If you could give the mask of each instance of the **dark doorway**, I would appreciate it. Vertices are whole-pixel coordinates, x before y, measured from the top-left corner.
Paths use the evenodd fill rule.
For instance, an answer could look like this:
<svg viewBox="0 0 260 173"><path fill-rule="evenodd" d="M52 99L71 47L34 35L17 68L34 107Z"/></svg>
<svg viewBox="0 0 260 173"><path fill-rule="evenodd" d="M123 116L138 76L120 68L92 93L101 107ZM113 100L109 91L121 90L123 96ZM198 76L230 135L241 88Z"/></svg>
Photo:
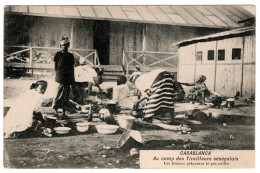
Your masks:
<svg viewBox="0 0 260 173"><path fill-rule="evenodd" d="M109 46L110 42L109 31L110 31L109 22L107 21L94 21L93 27L94 33L94 49L96 49L97 50L100 62L103 65L109 65Z"/></svg>

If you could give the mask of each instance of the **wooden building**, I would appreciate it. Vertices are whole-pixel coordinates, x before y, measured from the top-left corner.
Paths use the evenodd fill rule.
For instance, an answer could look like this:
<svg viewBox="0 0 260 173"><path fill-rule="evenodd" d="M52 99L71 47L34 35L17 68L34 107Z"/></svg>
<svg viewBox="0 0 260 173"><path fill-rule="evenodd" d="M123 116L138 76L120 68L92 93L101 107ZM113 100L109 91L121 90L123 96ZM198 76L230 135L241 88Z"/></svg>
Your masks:
<svg viewBox="0 0 260 173"><path fill-rule="evenodd" d="M235 96L237 91L243 95L241 96L249 97L255 93L255 42L256 40L254 27L246 27L244 28L236 29L202 37L194 38L177 43L179 46L179 55L178 78L180 82L194 82L196 77L200 75L204 75L207 77L206 84L211 91L215 91L226 96Z"/></svg>
<svg viewBox="0 0 260 173"><path fill-rule="evenodd" d="M53 65L47 63L43 64L37 63L42 61L37 60L37 56L42 55L38 48L45 49L49 49L45 56L52 56L59 46L59 39L65 35L69 37L71 41L71 50L75 50L74 55L91 58L99 57L100 65L112 65L111 69L124 65L127 68L138 64L142 67L161 67L170 69L170 71L177 72L177 48L170 44L179 42L183 40L215 33L240 27L244 25L237 22L253 16L241 6L5 6L4 31L4 41L6 56L18 51L20 54L19 50L10 49L10 46L28 50L27 54L21 56L29 56L31 60L23 62L23 67L30 68L53 68ZM9 67L11 64L5 63ZM11 67L16 67L13 63Z"/></svg>

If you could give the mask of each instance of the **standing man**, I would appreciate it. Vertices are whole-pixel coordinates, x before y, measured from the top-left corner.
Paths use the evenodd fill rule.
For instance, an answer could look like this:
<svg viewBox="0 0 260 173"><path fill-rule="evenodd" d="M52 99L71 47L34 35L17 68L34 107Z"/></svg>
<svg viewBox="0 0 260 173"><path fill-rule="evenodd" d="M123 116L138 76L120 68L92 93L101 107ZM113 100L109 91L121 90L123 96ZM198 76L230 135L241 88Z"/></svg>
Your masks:
<svg viewBox="0 0 260 173"><path fill-rule="evenodd" d="M60 119L66 119L67 117L65 113L69 102L70 86L74 84L75 83L74 72L74 58L73 54L68 52L68 49L70 45L68 38L64 36L60 41L60 45L61 51L59 51L55 54L54 58L56 75L55 80L59 85L57 90L57 94L54 100L53 104L53 108L56 112L56 116ZM58 116L58 110L60 107L63 111L62 116Z"/></svg>

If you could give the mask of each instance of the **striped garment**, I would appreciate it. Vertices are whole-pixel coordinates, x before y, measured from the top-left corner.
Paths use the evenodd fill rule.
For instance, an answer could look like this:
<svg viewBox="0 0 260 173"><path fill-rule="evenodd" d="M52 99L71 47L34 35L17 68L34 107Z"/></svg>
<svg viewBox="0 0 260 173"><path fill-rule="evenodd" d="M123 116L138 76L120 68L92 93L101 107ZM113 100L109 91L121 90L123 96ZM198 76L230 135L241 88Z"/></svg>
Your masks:
<svg viewBox="0 0 260 173"><path fill-rule="evenodd" d="M171 74L165 71L162 72L160 72L154 80L150 88L151 92L151 95L149 96L144 109L145 116L143 117L147 118L157 116L161 116L164 109L170 109L174 110L174 99L173 80Z"/></svg>

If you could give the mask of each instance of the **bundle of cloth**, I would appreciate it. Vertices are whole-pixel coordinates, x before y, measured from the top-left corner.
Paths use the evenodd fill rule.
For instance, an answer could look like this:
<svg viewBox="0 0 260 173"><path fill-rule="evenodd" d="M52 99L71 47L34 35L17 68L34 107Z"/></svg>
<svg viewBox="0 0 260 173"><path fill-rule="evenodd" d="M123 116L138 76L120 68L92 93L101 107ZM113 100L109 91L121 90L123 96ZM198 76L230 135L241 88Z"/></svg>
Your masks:
<svg viewBox="0 0 260 173"><path fill-rule="evenodd" d="M144 116L144 120L151 121L153 117L158 117L173 118L174 116L174 87L173 89L174 83L173 76L168 72L164 70L160 69L157 69L141 75L139 76L135 76L133 82L136 88L140 91L142 96L136 103L134 107L135 108L137 108L140 102L146 100L146 102L143 108Z"/></svg>
<svg viewBox="0 0 260 173"><path fill-rule="evenodd" d="M98 88L99 90L99 92L103 90L100 87L100 83L101 85L103 81L102 77L103 73L103 69L96 67L98 68L94 68L83 64L85 63L81 62L81 65L78 66L74 68L75 80L75 85L72 86L73 96L73 100L81 104L83 104L83 101L84 97L87 97L92 94L92 87L94 86Z"/></svg>

